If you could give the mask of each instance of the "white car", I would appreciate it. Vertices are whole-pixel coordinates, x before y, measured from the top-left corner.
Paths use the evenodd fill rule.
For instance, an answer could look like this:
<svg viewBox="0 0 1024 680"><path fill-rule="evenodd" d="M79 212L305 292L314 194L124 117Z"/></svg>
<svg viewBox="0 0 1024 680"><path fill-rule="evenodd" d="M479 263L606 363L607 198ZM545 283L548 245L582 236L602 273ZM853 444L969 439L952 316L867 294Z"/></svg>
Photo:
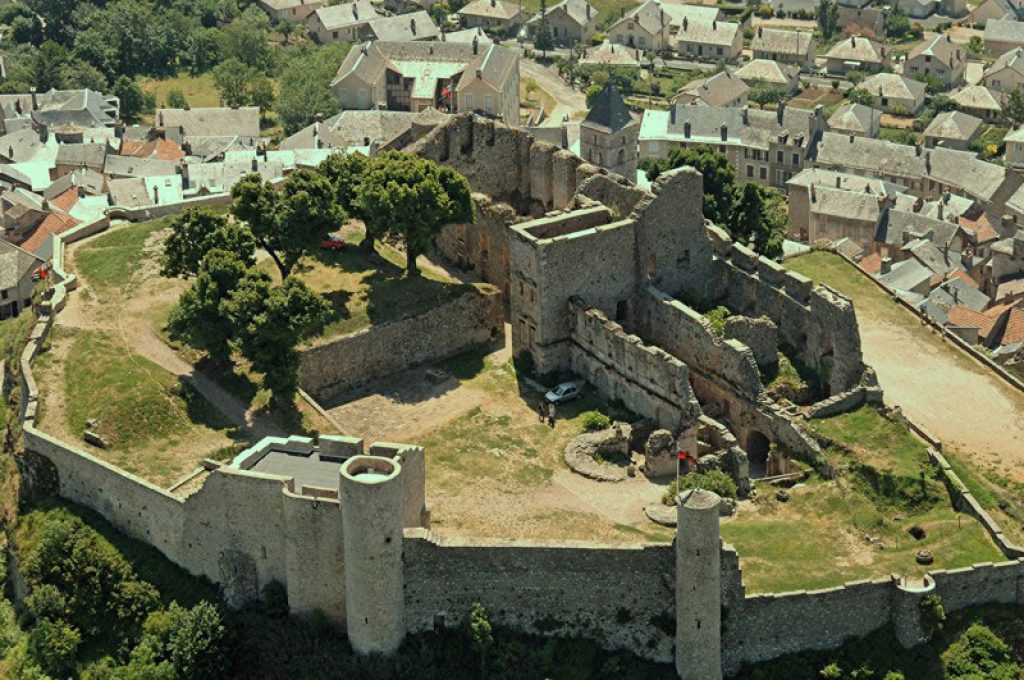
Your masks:
<svg viewBox="0 0 1024 680"><path fill-rule="evenodd" d="M545 394L545 398L548 402L556 404L566 402L576 398L582 393L584 383L577 381L561 383Z"/></svg>

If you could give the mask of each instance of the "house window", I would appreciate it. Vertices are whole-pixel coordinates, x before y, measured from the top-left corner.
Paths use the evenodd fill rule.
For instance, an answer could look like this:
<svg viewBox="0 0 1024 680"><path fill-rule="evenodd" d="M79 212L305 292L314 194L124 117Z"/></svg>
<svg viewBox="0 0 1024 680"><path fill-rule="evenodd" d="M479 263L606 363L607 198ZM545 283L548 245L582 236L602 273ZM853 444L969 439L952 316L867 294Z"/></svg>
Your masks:
<svg viewBox="0 0 1024 680"><path fill-rule="evenodd" d="M464 102L466 110L471 111L475 109L475 95L471 93L467 93L464 97Z"/></svg>
<svg viewBox="0 0 1024 680"><path fill-rule="evenodd" d="M747 177L752 178L754 175L753 170L753 166L748 164L746 167L746 173Z"/></svg>
<svg viewBox="0 0 1024 680"><path fill-rule="evenodd" d="M717 53L720 57L723 53L723 51L721 47L718 47L717 49Z"/></svg>
<svg viewBox="0 0 1024 680"><path fill-rule="evenodd" d="M888 98L884 97L881 100L881 103L884 108L885 107L889 105L889 101Z"/></svg>
<svg viewBox="0 0 1024 680"><path fill-rule="evenodd" d="M338 39L339 35L338 31L334 31L333 30L332 35L334 39Z"/></svg>
<svg viewBox="0 0 1024 680"><path fill-rule="evenodd" d="M777 153L777 162L781 164L782 163L784 163L784 153L782 150L778 150Z"/></svg>
<svg viewBox="0 0 1024 680"><path fill-rule="evenodd" d="M749 150L748 148L744 148L744 159L749 158Z"/></svg>
<svg viewBox="0 0 1024 680"><path fill-rule="evenodd" d="M484 96L484 109L489 112L492 112L494 108L494 99L492 94L488 94Z"/></svg>
<svg viewBox="0 0 1024 680"><path fill-rule="evenodd" d="M638 42L639 46L644 47L646 44L646 40L644 36L640 36L638 40Z"/></svg>
<svg viewBox="0 0 1024 680"><path fill-rule="evenodd" d="M793 153L792 158L792 164L796 166L800 164L800 157L798 153Z"/></svg>
<svg viewBox="0 0 1024 680"><path fill-rule="evenodd" d="M9 299L8 298L8 292L7 290L3 290L1 291L0 292L0 299L5 300Z"/></svg>
<svg viewBox="0 0 1024 680"><path fill-rule="evenodd" d="M649 148L649 153L654 154L658 154L660 150L660 143L655 140L650 141L648 146Z"/></svg>
<svg viewBox="0 0 1024 680"><path fill-rule="evenodd" d="M767 168L763 167L759 168L759 175L761 180L766 180L767 178Z"/></svg>

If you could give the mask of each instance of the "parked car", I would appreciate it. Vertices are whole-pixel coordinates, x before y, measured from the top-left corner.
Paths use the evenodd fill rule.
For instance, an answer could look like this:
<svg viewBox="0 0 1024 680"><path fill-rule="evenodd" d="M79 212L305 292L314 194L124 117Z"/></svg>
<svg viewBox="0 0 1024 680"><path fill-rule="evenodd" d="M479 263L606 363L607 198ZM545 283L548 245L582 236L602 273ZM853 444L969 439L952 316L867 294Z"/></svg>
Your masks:
<svg viewBox="0 0 1024 680"><path fill-rule="evenodd" d="M545 398L548 402L556 404L570 401L578 397L582 392L584 384L582 381L572 381L561 383L546 393Z"/></svg>
<svg viewBox="0 0 1024 680"><path fill-rule="evenodd" d="M344 248L345 242L343 238L336 234L328 234L321 240L321 248L328 250L340 250Z"/></svg>

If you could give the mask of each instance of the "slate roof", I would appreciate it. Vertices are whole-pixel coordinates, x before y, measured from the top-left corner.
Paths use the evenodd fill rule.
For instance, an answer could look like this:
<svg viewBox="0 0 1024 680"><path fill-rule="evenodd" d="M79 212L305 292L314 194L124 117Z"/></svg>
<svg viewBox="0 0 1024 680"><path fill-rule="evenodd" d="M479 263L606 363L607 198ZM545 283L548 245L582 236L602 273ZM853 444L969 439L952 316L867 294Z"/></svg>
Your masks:
<svg viewBox="0 0 1024 680"><path fill-rule="evenodd" d="M919 100L924 96L926 88L924 83L895 74L889 73L877 73L864 80L857 88L864 90L875 96L891 98Z"/></svg>
<svg viewBox="0 0 1024 680"><path fill-rule="evenodd" d="M91 195L99 195L104 193L105 178L102 174L88 167L74 170L67 173L51 183L43 192L43 198L52 199L66 192L73 187L78 188L81 192Z"/></svg>
<svg viewBox="0 0 1024 680"><path fill-rule="evenodd" d="M17 287L24 277L42 265L44 261L26 250L4 240L0 239L0 289L6 290Z"/></svg>
<svg viewBox="0 0 1024 680"><path fill-rule="evenodd" d="M947 33L935 35L931 40L918 44L909 54L907 60L912 60L920 56L929 56L950 68L954 68L958 64L963 61L965 56L961 44L953 42L951 36Z"/></svg>
<svg viewBox="0 0 1024 680"><path fill-rule="evenodd" d="M852 36L836 43L826 54L826 58L867 63L880 64L884 59L884 52L882 46L878 43L863 37Z"/></svg>
<svg viewBox="0 0 1024 680"><path fill-rule="evenodd" d="M367 110L346 110L322 122L316 122L281 141L280 149L285 150L321 148L337 148L364 147L366 138L379 146L383 146L409 129L413 122L423 117L421 113Z"/></svg>
<svg viewBox="0 0 1024 680"><path fill-rule="evenodd" d="M739 30L739 24L714 20L710 21L689 19L684 21L676 34L677 41L681 43L697 43L714 46L731 47Z"/></svg>
<svg viewBox="0 0 1024 680"><path fill-rule="evenodd" d="M949 95L960 107L997 112L1002 112L1001 96L982 85L969 85L953 92Z"/></svg>
<svg viewBox="0 0 1024 680"><path fill-rule="evenodd" d="M319 8L314 13L326 30L332 31L351 26L360 26L381 16L377 11L374 5L368 0L349 0L342 3Z"/></svg>
<svg viewBox="0 0 1024 680"><path fill-rule="evenodd" d="M108 150L105 144L72 143L59 145L57 150L56 163L60 165L83 166L102 169Z"/></svg>
<svg viewBox="0 0 1024 680"><path fill-rule="evenodd" d="M476 16L504 20L512 20L520 14L519 5L501 0L473 0L456 13L463 16Z"/></svg>
<svg viewBox="0 0 1024 680"><path fill-rule="evenodd" d="M166 175L172 175L176 173L179 165L178 161L170 161L152 158L137 158L126 156L108 155L103 169L106 175L126 177L146 177Z"/></svg>
<svg viewBox="0 0 1024 680"><path fill-rule="evenodd" d="M546 13L550 15L553 12L559 11L563 12L573 21L581 27L593 19L596 20L597 14L597 10L585 0L560 0L562 1L548 7ZM526 24L531 24L538 23L543 16L539 13L532 17Z"/></svg>
<svg viewBox="0 0 1024 680"><path fill-rule="evenodd" d="M917 178L923 177L926 173L924 156L917 154L914 147L887 142L883 140L863 137L855 137L851 140L848 135L826 132L817 148L817 159L820 164L881 174Z"/></svg>
<svg viewBox="0 0 1024 680"><path fill-rule="evenodd" d="M991 19L986 22L984 33L984 42L1012 43L1024 45L1024 23L1015 20Z"/></svg>
<svg viewBox="0 0 1024 680"><path fill-rule="evenodd" d="M847 102L838 108L828 120L829 128L837 132L867 134L873 130L877 130L880 124L881 112L863 104Z"/></svg>
<svg viewBox="0 0 1024 680"><path fill-rule="evenodd" d="M821 168L806 168L787 181L787 185L807 187L813 185L839 188L849 191L866 192L876 196L895 194L904 188L900 185L884 180L872 178Z"/></svg>
<svg viewBox="0 0 1024 680"><path fill-rule="evenodd" d="M1018 47L1001 54L989 68L985 70L983 77L987 77L1004 69L1010 69L1023 76L1024 76L1024 48Z"/></svg>
<svg viewBox="0 0 1024 680"><path fill-rule="evenodd" d="M593 105L581 125L589 127L595 127L612 132L616 132L633 123L635 119L612 80L609 79L595 100Z"/></svg>
<svg viewBox="0 0 1024 680"><path fill-rule="evenodd" d="M39 152L45 148L45 142L41 141L39 133L29 127L0 137L0 155L8 159L12 162L24 162L33 160Z"/></svg>
<svg viewBox="0 0 1024 680"><path fill-rule="evenodd" d="M686 84L679 90L679 94L690 94L706 104L714 106L726 105L746 95L750 88L741 79L723 71L706 78L697 79Z"/></svg>
<svg viewBox="0 0 1024 680"><path fill-rule="evenodd" d="M68 124L76 125L85 128L114 126L118 116L119 103L116 97L109 97L93 90L52 90L36 95L38 108L32 112L32 98L31 93L0 95L0 105L5 119L19 117L14 103L19 101L21 108L21 116L31 116L38 121L52 127Z"/></svg>
<svg viewBox="0 0 1024 680"><path fill-rule="evenodd" d="M442 33L440 39L446 42L457 43L472 43L475 38L479 44L483 44L485 40L489 39L486 33L481 27L472 28L449 32Z"/></svg>
<svg viewBox="0 0 1024 680"><path fill-rule="evenodd" d="M959 111L949 111L938 114L924 131L924 136L942 139L948 139L960 141L970 141L976 136L983 122L981 119Z"/></svg>
<svg viewBox="0 0 1024 680"><path fill-rule="evenodd" d="M791 64L780 64L774 60L766 59L753 59L734 71L733 75L742 79L749 84L754 80L761 80L787 88L793 83L799 72L799 67Z"/></svg>
<svg viewBox="0 0 1024 680"><path fill-rule="evenodd" d="M871 193L850 191L822 186L815 186L811 195L810 212L813 213L873 223L877 224L884 212L879 198Z"/></svg>
<svg viewBox="0 0 1024 680"><path fill-rule="evenodd" d="M813 37L813 33L758 27L752 42L752 49L755 53L759 51L797 56L807 55Z"/></svg>
<svg viewBox="0 0 1024 680"><path fill-rule="evenodd" d="M628 22L634 22L649 34L658 35L665 28L671 26L671 16L665 12L662 6L654 0L649 0L628 12L608 29L607 33L612 33L621 24Z"/></svg>
<svg viewBox="0 0 1024 680"><path fill-rule="evenodd" d="M945 281L933 289L928 297L936 304L949 309L956 306L961 305L978 312L984 311L991 302L990 298L975 287L958 278L954 278Z"/></svg>
<svg viewBox="0 0 1024 680"><path fill-rule="evenodd" d="M878 279L888 287L897 291L911 291L931 279L933 271L913 258L906 260L892 264L890 272L886 274L879 274Z"/></svg>
<svg viewBox="0 0 1024 680"><path fill-rule="evenodd" d="M784 107L778 111L759 110L742 107L718 107L702 105L689 105L678 102L672 105L677 113L673 124L670 112L650 109L644 112L639 139L658 139L700 142L711 144L742 144L751 148L766 149L784 130L793 140L799 139L801 148L809 150L817 143L816 131L812 134L814 113L793 107ZM726 140L720 137L725 126ZM687 122L690 128L690 136L686 135Z"/></svg>
<svg viewBox="0 0 1024 680"><path fill-rule="evenodd" d="M187 137L235 136L259 138L260 134L260 111L258 107L242 107L238 108L218 107L177 109L164 108L158 110L156 115L157 127L168 129L183 128L183 135Z"/></svg>
<svg viewBox="0 0 1024 680"><path fill-rule="evenodd" d="M612 65L635 66L640 64L638 56L642 54L636 49L613 43L605 40L600 46L584 48L584 53L580 60L580 64L607 64Z"/></svg>
<svg viewBox="0 0 1024 680"><path fill-rule="evenodd" d="M374 19L367 23L367 28L377 40L393 41L412 40L434 40L441 34L429 14L423 9L412 13Z"/></svg>

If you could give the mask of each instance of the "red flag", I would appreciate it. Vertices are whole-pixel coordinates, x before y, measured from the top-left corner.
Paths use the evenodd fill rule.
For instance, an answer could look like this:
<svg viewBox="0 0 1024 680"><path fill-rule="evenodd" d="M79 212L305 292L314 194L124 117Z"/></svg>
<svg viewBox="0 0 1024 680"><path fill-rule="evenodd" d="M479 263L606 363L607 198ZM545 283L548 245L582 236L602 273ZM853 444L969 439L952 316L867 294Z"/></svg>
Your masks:
<svg viewBox="0 0 1024 680"><path fill-rule="evenodd" d="M689 456L687 451L680 450L678 453L678 459L681 460L685 460L689 459Z"/></svg>

